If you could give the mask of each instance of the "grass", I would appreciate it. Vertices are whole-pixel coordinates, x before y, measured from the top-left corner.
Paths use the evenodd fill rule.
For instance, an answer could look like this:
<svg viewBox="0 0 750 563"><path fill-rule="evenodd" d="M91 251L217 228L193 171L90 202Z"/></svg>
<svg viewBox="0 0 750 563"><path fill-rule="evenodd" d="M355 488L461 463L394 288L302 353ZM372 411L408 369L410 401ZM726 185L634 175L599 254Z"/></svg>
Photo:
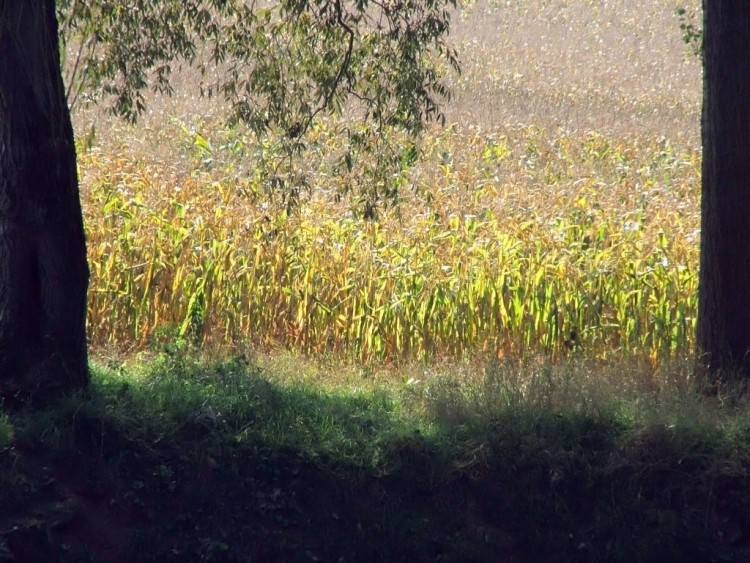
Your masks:
<svg viewBox="0 0 750 563"><path fill-rule="evenodd" d="M13 428L7 416L3 413L4 414L0 414L0 449L4 449L10 446L12 442L13 438Z"/></svg>
<svg viewBox="0 0 750 563"><path fill-rule="evenodd" d="M434 561L537 561L744 560L750 552L746 533L749 411L738 394L704 400L675 388L619 396L589 393L591 386L601 385L583 365L492 363L483 368L455 366L440 373L414 367L407 381L360 379L327 388L285 371L285 358L238 358L209 362L186 347L178 355L167 351L136 361L97 364L89 397L72 397L43 412L16 412L5 417L15 439L0 457L3 507L0 534L6 553L32 561L58 556L60 561L282 560ZM296 360L301 372L313 373L326 368Z"/></svg>

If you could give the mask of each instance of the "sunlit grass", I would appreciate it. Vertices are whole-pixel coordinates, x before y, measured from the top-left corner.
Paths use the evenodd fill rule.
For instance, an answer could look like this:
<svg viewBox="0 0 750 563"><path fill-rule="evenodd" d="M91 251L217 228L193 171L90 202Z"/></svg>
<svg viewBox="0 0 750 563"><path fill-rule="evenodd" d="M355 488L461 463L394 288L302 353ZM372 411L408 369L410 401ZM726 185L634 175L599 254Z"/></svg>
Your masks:
<svg viewBox="0 0 750 563"><path fill-rule="evenodd" d="M196 452L212 449L210 444L202 444L203 437L219 434L238 448L259 448L267 451L291 449L312 457L331 456L340 461L372 468L382 461L384 448L401 437L411 435L416 428L429 428L429 423L404 409L396 396L377 386L326 388L299 377L292 379L283 378L283 372L262 367L264 363L252 363L242 357L216 362L201 360L193 349L179 348L108 368L97 364L94 380L109 404L108 415L122 420L140 433L161 435L166 440L192 436L197 440ZM141 413L136 421L133 413Z"/></svg>
<svg viewBox="0 0 750 563"><path fill-rule="evenodd" d="M440 366L413 365L381 374L366 373L341 375L335 372L342 367L280 355L239 356L217 361L208 359L185 343L123 360L94 358L94 398L82 401L93 416L104 416L136 433L170 441L192 436L199 441L217 434L239 446L297 450L313 457L325 456L377 470L385 451L401 440L425 439L447 450L464 450L463 440L482 442L502 420L517 420L516 425L533 427L535 420L597 420L611 427L612 440L619 431L641 431L655 426L704 435L709 439L739 445L748 433L749 403L735 390L727 389L711 399L692 394L688 376L690 365L675 364L652 374L638 360L613 362L609 365L583 359L557 362L546 359L457 362ZM81 399L71 398L59 411L81 417Z"/></svg>

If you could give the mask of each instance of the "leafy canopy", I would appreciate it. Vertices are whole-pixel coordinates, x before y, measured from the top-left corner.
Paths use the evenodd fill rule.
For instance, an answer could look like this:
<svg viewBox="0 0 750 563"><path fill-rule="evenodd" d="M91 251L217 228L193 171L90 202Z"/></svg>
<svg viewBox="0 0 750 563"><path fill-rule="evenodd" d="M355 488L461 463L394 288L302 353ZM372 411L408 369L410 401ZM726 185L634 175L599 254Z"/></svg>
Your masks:
<svg viewBox="0 0 750 563"><path fill-rule="evenodd" d="M72 108L81 102L106 100L112 112L132 122L145 110L145 90L172 93L170 78L175 65L190 64L199 68L204 79L200 85L202 95L222 97L230 103L232 121L245 123L259 136L271 134L280 139L290 157L304 149L303 137L319 115L350 113L361 119L348 119L347 134L351 145L365 145L361 131L364 123L382 139L391 128L416 135L429 120L444 121L438 105L449 93L442 79L448 69L459 70L456 53L447 42L451 11L457 0L283 0L279 2L228 0L58 0L58 15L69 102ZM341 160L351 169L351 152ZM205 72L212 67L221 72Z"/></svg>

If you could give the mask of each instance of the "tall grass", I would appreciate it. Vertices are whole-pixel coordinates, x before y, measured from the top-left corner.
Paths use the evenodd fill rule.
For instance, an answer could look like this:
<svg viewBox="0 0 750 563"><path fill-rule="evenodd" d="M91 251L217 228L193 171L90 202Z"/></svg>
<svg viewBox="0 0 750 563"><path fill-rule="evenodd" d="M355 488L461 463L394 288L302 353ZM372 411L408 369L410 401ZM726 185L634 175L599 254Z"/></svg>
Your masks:
<svg viewBox="0 0 750 563"><path fill-rule="evenodd" d="M313 131L311 159L299 165L313 191L290 216L275 206L263 174L248 175L247 170L262 170L270 150L235 131L219 129L201 135L175 125L173 134L185 160L194 164L188 175L155 158L129 156L127 151L93 150L81 154L82 184L93 276L89 321L94 345L147 345L165 331L208 345L280 345L306 354L336 353L358 360L430 358L476 352L504 355L534 353L560 355L582 350L596 357L625 351L659 358L685 354L691 349L697 296L698 151L677 147L663 139L612 139L595 133L567 134L530 127L487 132L456 128L431 131L420 147L422 159L408 161L391 181L400 185L404 198L399 208L386 210L378 222L363 220L350 212L348 202L335 202L342 183L361 181L356 167L349 175L337 171L326 156L340 145L334 122Z"/></svg>

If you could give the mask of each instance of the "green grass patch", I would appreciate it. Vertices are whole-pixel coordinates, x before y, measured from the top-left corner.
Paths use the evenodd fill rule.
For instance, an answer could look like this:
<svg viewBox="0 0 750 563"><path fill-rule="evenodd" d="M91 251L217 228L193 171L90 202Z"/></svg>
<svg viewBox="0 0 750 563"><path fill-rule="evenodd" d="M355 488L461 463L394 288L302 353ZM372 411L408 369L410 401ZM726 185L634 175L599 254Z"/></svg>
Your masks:
<svg viewBox="0 0 750 563"><path fill-rule="evenodd" d="M116 553L141 561L222 561L277 560L435 561L552 561L747 560L750 540L746 534L749 513L750 415L740 395L705 399L667 387L634 391L627 362L598 369L587 363L555 365L543 361L460 364L443 368L419 367L343 379L337 387L315 383L315 372L335 368L297 361L297 376L291 359L241 358L209 362L181 348L129 362L96 367L89 396L68 398L46 411L11 413L4 418L10 438L0 460L4 513L0 519L0 536L8 553L17 558L31 541L38 561L64 551L69 560L118 561Z"/></svg>

